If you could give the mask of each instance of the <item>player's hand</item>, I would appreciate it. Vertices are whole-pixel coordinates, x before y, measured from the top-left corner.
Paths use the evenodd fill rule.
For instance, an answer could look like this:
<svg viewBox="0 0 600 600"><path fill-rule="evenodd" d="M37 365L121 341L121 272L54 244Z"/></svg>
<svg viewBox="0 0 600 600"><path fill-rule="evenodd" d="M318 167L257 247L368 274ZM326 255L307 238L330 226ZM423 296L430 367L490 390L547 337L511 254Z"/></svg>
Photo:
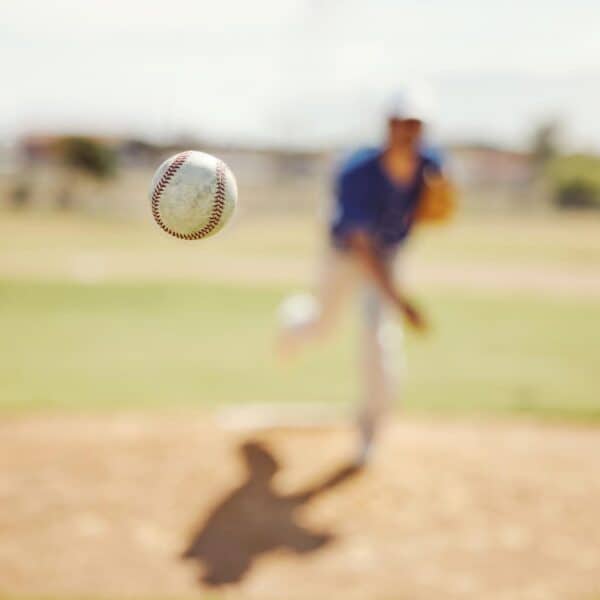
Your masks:
<svg viewBox="0 0 600 600"><path fill-rule="evenodd" d="M411 327L420 332L425 332L428 327L427 322L422 312L413 304L406 300L402 300L401 305L401 310L404 317Z"/></svg>

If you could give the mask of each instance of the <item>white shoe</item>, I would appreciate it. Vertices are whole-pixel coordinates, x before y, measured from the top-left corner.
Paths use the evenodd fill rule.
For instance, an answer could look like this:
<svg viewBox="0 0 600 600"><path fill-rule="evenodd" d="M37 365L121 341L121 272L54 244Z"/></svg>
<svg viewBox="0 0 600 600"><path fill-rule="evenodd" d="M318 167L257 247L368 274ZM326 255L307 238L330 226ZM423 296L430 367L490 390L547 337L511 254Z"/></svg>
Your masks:
<svg viewBox="0 0 600 600"><path fill-rule="evenodd" d="M298 293L287 297L282 302L278 311L279 320L282 327L286 329L293 329L304 326L307 323L315 320L319 313L319 304L314 296L309 293Z"/></svg>
<svg viewBox="0 0 600 600"><path fill-rule="evenodd" d="M282 359L287 359L296 354L303 341L303 336L299 335L305 327L316 320L319 314L319 306L317 301L311 294L305 293L301 293L287 297L281 304L278 311L279 320L281 331L277 341L277 353Z"/></svg>

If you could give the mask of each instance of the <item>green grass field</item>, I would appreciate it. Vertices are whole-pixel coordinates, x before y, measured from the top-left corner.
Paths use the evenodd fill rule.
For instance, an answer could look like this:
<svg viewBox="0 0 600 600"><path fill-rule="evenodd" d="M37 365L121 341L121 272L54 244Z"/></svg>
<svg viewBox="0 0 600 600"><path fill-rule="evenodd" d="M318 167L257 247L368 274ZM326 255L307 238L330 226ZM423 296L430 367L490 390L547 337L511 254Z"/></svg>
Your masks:
<svg viewBox="0 0 600 600"><path fill-rule="evenodd" d="M305 257L313 256L314 227L305 223L267 228L259 223L240 226L203 247L166 240L152 229L53 217L6 215L0 230L4 255L0 262L0 409L7 413L27 411L204 408L230 404L274 402L323 402L349 406L356 398L354 326L349 318L340 332L292 365L279 365L273 354L277 304L286 294L300 286L295 277L261 276L270 271L269 260L281 260L277 267L285 272L286 257L304 273L312 270ZM415 292L432 317L433 329L426 337L407 336L408 362L402 406L415 411L527 414L581 420L600 420L600 300L583 295L531 293L509 286L505 291L430 284ZM454 264L471 256L476 263L528 265L567 269L565 262L590 270L600 264L596 223L582 222L579 236L572 224L564 230L557 221L531 223L531 236L505 222L461 222L440 234L430 231L412 252L417 259L433 265ZM102 276L91 283L69 275L68 265L82 252L101 254ZM163 263L154 278L146 258L158 256L162 247L175 265L187 265L176 282L162 276ZM218 260L221 248L227 278L193 277L193 260ZM251 260L257 276L236 278L236 257L244 266ZM562 241L550 256L542 250ZM502 231L513 232L513 244L502 235ZM140 277L134 276L136 264L142 265ZM110 269L127 263L126 272Z"/></svg>

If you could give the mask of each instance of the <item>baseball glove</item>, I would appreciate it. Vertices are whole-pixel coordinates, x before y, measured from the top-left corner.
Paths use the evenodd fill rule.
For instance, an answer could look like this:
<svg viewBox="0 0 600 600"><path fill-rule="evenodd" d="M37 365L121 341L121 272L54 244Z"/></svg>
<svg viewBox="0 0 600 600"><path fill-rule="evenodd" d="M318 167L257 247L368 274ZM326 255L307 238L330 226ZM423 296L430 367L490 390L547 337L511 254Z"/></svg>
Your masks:
<svg viewBox="0 0 600 600"><path fill-rule="evenodd" d="M449 220L453 215L456 209L456 199L454 187L449 180L444 177L433 175L426 175L423 189L415 213L415 221L418 223L441 223Z"/></svg>

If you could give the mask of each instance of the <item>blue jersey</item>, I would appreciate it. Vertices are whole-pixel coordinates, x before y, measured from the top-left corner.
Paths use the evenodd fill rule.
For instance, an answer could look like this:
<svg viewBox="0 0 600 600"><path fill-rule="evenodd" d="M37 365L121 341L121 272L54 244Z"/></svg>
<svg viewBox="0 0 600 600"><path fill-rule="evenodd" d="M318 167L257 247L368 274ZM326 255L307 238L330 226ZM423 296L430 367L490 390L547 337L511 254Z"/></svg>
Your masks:
<svg viewBox="0 0 600 600"><path fill-rule="evenodd" d="M408 235L412 226L415 212L424 184L424 177L427 172L441 172L441 159L431 151L422 151L419 156L419 161L413 180L405 184L396 184L389 179L382 168L381 161L382 151L375 149L359 151L343 164L336 179L335 200L335 210L330 229L334 245L342 249L346 248L348 235L357 230L367 232L379 248L387 250L399 245Z"/></svg>

